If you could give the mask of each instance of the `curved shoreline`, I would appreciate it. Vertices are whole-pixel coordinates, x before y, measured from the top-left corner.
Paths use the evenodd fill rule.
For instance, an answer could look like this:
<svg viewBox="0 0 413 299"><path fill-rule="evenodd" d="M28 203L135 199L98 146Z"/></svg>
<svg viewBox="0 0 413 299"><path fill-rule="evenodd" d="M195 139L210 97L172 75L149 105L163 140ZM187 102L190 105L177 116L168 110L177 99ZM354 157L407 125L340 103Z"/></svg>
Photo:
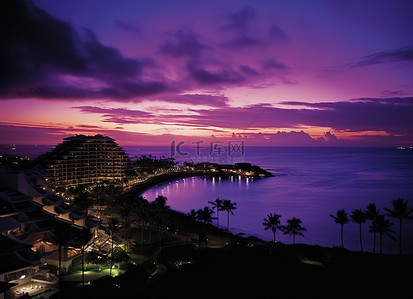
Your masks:
<svg viewBox="0 0 413 299"><path fill-rule="evenodd" d="M234 176L232 177L238 176L230 173L220 172L216 172L194 171L190 171L186 172L177 172L167 173L155 176L148 179L142 182L133 185L129 191L130 192L135 195L139 195L154 186L178 179L200 176L209 176L220 177L224 176L227 177Z"/></svg>

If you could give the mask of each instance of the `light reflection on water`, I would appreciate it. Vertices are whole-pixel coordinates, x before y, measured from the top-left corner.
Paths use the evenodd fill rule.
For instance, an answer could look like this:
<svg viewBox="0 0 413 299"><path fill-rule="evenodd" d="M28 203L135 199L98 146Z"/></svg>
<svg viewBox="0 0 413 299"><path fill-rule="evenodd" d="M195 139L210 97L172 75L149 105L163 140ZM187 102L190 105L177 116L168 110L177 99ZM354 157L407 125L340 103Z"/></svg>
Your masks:
<svg viewBox="0 0 413 299"><path fill-rule="evenodd" d="M144 196L150 201L160 194L167 196L170 207L187 213L191 209L202 208L217 197L231 200L237 202L237 209L230 219L231 229L250 233L268 240L272 238L272 233L263 229L262 220L268 213L275 212L282 215L282 223L293 217L300 218L307 230L304 238L297 237L297 242L330 246L340 245L340 228L329 215L343 208L350 214L352 210L359 208L364 209L369 202L374 202L383 213L383 207L391 207L391 201L399 197L409 200L410 206L413 206L413 155L390 149L335 149L259 148L248 152L251 162L266 168L274 169L279 176L269 178L249 180L242 178L205 178L196 177L155 187L145 192ZM344 228L344 236L345 248L359 250L358 235L358 225L349 222ZM413 220L405 221L404 229L404 251L413 252ZM364 246L367 250L372 248L372 236L368 231L369 222L363 225ZM398 244L384 237L383 245L386 252L397 252ZM286 236L277 231L276 236L281 242L291 243L291 236ZM398 220L392 228L398 236ZM221 225L226 226L226 218L221 214Z"/></svg>

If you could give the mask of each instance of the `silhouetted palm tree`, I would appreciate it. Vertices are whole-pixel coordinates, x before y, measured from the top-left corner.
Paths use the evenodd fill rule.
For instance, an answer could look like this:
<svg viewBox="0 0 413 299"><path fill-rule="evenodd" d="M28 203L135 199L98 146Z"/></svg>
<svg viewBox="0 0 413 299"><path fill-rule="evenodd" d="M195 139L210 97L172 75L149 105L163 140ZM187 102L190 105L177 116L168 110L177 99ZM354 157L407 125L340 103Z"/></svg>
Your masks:
<svg viewBox="0 0 413 299"><path fill-rule="evenodd" d="M304 237L304 235L302 232L308 231L303 227L301 225L302 221L299 219L295 217L292 218L287 220L288 225L285 227L284 228L284 234L292 234L293 236L293 244L295 244L295 237L296 235Z"/></svg>
<svg viewBox="0 0 413 299"><path fill-rule="evenodd" d="M84 262L85 264L84 253L85 247L90 241L93 236L92 232L88 229L83 229L78 235L75 242L77 246L78 246L81 248L81 252L82 270L82 286L84 286L84 281L85 283L84 276L84 269L85 271Z"/></svg>
<svg viewBox="0 0 413 299"><path fill-rule="evenodd" d="M73 233L71 230L66 227L62 225L58 225L51 235L52 241L58 248L58 287L59 291L58 293L58 297L61 298L62 272L62 264L61 266L62 258L62 249L65 247L72 241Z"/></svg>
<svg viewBox="0 0 413 299"><path fill-rule="evenodd" d="M374 203L370 203L367 207L366 212L365 210L366 218L369 219L371 222L372 225L374 221L379 214L379 211ZM376 243L376 233L375 231L371 231L373 232L373 253L375 253Z"/></svg>
<svg viewBox="0 0 413 299"><path fill-rule="evenodd" d="M334 215L330 214L330 215L338 225L339 223L341 227L341 247L344 247L343 235L343 231L344 225L345 224L349 222L348 216L344 209L343 209L336 211L336 215Z"/></svg>
<svg viewBox="0 0 413 299"><path fill-rule="evenodd" d="M188 217L189 215L192 219L196 220L197 216L197 211L195 209L191 209L189 213L188 212Z"/></svg>
<svg viewBox="0 0 413 299"><path fill-rule="evenodd" d="M125 246L125 250L128 250L129 236L130 223L131 213L133 212L133 208L130 205L127 199L122 199L119 203L119 209L120 209L119 213L123 221L124 225L124 236Z"/></svg>
<svg viewBox="0 0 413 299"><path fill-rule="evenodd" d="M359 224L359 229L360 247L362 252L363 252L362 239L362 225L366 220L366 215L361 209L357 209L351 212L353 213L350 216L353 222Z"/></svg>
<svg viewBox="0 0 413 299"><path fill-rule="evenodd" d="M203 225L205 232L205 238L206 246L207 246L206 227L206 225L212 222L212 217L213 211L212 209L208 207L204 207L203 209L199 209L196 213L196 218L203 223ZM201 241L201 230L200 232L199 239L199 244Z"/></svg>
<svg viewBox="0 0 413 299"><path fill-rule="evenodd" d="M237 204L236 202L232 202L229 200L223 200L222 205L220 210L222 211L226 211L227 213L227 232L229 232L229 218L230 212L233 216L234 214L234 212L232 211L236 210L236 206Z"/></svg>
<svg viewBox="0 0 413 299"><path fill-rule="evenodd" d="M86 211L91 207L93 203L93 199L89 196L89 194L84 191L83 192L79 192L74 198L73 204L78 207L78 208Z"/></svg>
<svg viewBox="0 0 413 299"><path fill-rule="evenodd" d="M402 227L403 219L413 219L413 208L409 207L408 208L408 203L407 199L405 202L402 198L396 198L398 199L392 201L392 205L393 209L384 208L384 210L386 210L388 216L393 217L391 218L399 219L399 253L402 254Z"/></svg>
<svg viewBox="0 0 413 299"><path fill-rule="evenodd" d="M368 231L373 232L378 232L380 237L380 254L382 254L382 239L384 233L386 235L393 240L395 240L394 236L391 234L395 232L389 228L394 224L388 219L386 219L384 215L378 215L373 222L373 223L370 227L369 225L370 230Z"/></svg>
<svg viewBox="0 0 413 299"><path fill-rule="evenodd" d="M148 218L148 203L146 199L142 196L136 196L135 194L128 192L119 200L120 204L120 214L122 217L124 222L125 236L125 250L127 251L128 247L129 231L131 223L131 213L139 217L141 224L141 249L143 250L144 237L143 239L144 232L144 227L145 219ZM159 204L164 206L166 201Z"/></svg>
<svg viewBox="0 0 413 299"><path fill-rule="evenodd" d="M203 222L205 225L212 222L212 217L213 211L212 209L208 207L204 207L203 209L199 209L196 213L197 214L197 218L198 220Z"/></svg>
<svg viewBox="0 0 413 299"><path fill-rule="evenodd" d="M158 208L163 209L168 208L170 207L166 205L167 199L168 198L162 195L158 195L154 201L154 203Z"/></svg>
<svg viewBox="0 0 413 299"><path fill-rule="evenodd" d="M223 200L218 198L217 197L215 201L209 201L208 203L212 205L213 205L213 209L216 210L217 218L217 226L219 229L219 212L222 206Z"/></svg>
<svg viewBox="0 0 413 299"><path fill-rule="evenodd" d="M114 239L114 234L118 229L117 225L119 221L115 218L111 218L111 219L109 222L109 229L111 233L111 253L110 266L109 275L112 276L113 259Z"/></svg>
<svg viewBox="0 0 413 299"><path fill-rule="evenodd" d="M160 227L160 236L159 241L160 247L162 246L163 230L162 211L166 209L169 209L169 206L166 205L167 199L165 196L161 195L160 195L154 200L153 205L155 206L158 213L158 219Z"/></svg>
<svg viewBox="0 0 413 299"><path fill-rule="evenodd" d="M262 224L264 225L264 229L266 230L271 229L273 233L273 237L275 243L276 240L275 235L277 229L281 229L280 230L284 227L280 225L280 221L281 215L274 213L269 213L265 219L264 217Z"/></svg>

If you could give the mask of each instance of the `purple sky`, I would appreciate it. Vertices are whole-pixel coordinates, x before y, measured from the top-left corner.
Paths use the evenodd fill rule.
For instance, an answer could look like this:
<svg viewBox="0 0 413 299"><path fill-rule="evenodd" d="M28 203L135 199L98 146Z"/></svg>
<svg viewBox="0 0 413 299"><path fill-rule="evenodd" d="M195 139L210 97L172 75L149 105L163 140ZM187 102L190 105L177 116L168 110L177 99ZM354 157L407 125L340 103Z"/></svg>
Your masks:
<svg viewBox="0 0 413 299"><path fill-rule="evenodd" d="M250 145L332 145L405 146L413 144L413 1L390 1L371 0L357 1L139 1L109 1L1 0L0 8L0 143L29 144L53 144L74 133L107 134L122 144L168 144L172 139L183 138L188 140L244 138Z"/></svg>

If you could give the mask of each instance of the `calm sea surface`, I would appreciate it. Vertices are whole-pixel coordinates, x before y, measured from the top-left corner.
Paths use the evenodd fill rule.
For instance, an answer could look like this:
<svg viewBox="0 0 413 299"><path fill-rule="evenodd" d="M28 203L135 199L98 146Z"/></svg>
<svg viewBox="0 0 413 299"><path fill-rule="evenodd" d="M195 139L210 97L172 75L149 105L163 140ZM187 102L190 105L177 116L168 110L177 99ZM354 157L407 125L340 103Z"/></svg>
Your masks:
<svg viewBox="0 0 413 299"><path fill-rule="evenodd" d="M340 228L329 215L343 208L349 213L355 209L364 209L372 201L384 214L383 207L391 207L391 201L399 197L409 200L410 206L413 206L413 150L398 150L390 148L373 149L369 148L314 148L280 147L245 147L245 161L270 170L276 176L262 179L248 180L243 178L232 181L227 179L195 178L183 179L158 186L147 191L143 195L150 201L160 194L165 195L171 208L186 212L206 206L217 197L237 202L237 210L230 217L230 227L233 232L241 232L257 236L267 240L272 239L272 233L263 229L262 221L268 213L274 212L282 215L282 223L293 217L299 217L307 231L304 238L298 237L296 241L309 244L317 244L327 246L340 246ZM359 238L358 225L351 222L344 226L344 247L354 250L359 250ZM404 252L413 252L413 220L406 220L404 228ZM368 231L369 221L363 226L364 248L371 251L373 236ZM398 252L397 243L384 236L383 247L385 252ZM276 232L277 240L287 243L291 243L291 236ZM220 212L220 225L226 226L226 214ZM398 220L393 227L398 235ZM225 156L220 160L225 163ZM158 150L158 156L163 153Z"/></svg>
<svg viewBox="0 0 413 299"><path fill-rule="evenodd" d="M171 208L184 212L205 207L217 197L237 202L237 209L230 219L230 229L235 233L243 233L256 236L268 240L272 239L272 233L263 229L262 222L268 213L277 213L282 215L281 221L284 225L287 219L294 217L300 218L307 231L304 238L298 237L297 242L327 246L340 246L340 228L329 215L343 208L349 213L356 208L364 209L370 203L375 203L382 213L384 207L391 207L391 201L399 197L409 200L409 204L413 207L413 150L398 150L391 148L321 148L299 147L245 147L243 156L240 152L229 154L226 147L222 153L217 153L216 148L201 148L198 155L196 148L182 147L181 152L188 155L184 157L175 156L179 162L192 159L223 163L241 161L249 162L270 170L276 177L250 180L201 177L182 179L160 185L146 191L143 195L151 201L161 194L169 198L167 203ZM138 156L142 154L168 157L171 151L169 147L124 147L131 157ZM350 222L344 226L344 244L347 249L359 250L358 224ZM403 251L413 253L413 220L405 220L403 236ZM363 225L364 250L372 250L373 235L367 231L369 222ZM399 245L385 236L383 240L384 251L388 253L396 253ZM17 154L25 154L32 158L46 149L31 151L32 147L23 148L19 145L13 152ZM290 243L292 238L277 231L276 236L278 241ZM226 214L220 212L220 225L226 228ZM398 236L398 221L393 219L395 236Z"/></svg>

